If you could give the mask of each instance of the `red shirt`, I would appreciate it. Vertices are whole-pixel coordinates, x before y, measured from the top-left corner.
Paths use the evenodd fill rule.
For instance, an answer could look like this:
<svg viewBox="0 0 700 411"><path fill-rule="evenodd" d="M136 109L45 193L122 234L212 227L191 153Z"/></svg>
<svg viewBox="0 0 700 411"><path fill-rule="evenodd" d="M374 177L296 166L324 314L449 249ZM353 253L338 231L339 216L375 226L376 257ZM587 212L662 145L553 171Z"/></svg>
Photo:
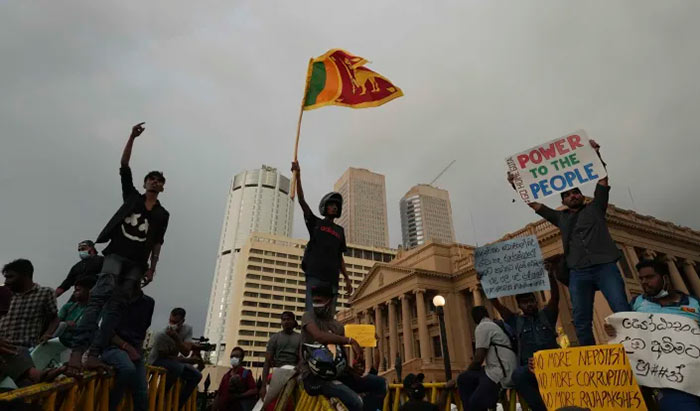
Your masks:
<svg viewBox="0 0 700 411"><path fill-rule="evenodd" d="M235 410L239 409L239 398L232 398L232 397L229 391L229 382L234 373L241 377L244 387L245 387L241 393L252 389L256 389L257 387L251 371L243 367L239 367L236 369L230 369L222 378L217 394L217 404L219 405L219 409L223 409L227 410L231 409Z"/></svg>

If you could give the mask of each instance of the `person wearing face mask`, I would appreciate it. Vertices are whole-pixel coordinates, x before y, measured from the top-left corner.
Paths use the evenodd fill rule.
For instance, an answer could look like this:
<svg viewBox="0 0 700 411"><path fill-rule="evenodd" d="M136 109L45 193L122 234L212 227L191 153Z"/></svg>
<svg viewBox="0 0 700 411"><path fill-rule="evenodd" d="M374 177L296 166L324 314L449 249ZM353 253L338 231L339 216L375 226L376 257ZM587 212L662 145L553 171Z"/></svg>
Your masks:
<svg viewBox="0 0 700 411"><path fill-rule="evenodd" d="M340 356L337 352L332 362L321 357L312 359L308 356L300 362L300 377L305 389L309 395L316 395L321 394L327 397L336 397L351 411L374 411L381 408L387 391L386 380L381 377L369 374L361 375L352 368L345 366L345 361L341 358L349 358L343 346L349 345L353 351L356 361L360 363L364 361L363 350L357 341L344 335L344 328L342 324L334 319L333 299L335 294L330 287L313 287L311 291L312 297L312 310L304 313L301 323L301 332L302 346L306 348L320 345L324 347L315 351L330 351L331 346L341 351ZM310 361L325 360L324 364L315 363L312 368ZM365 394L364 399L357 394Z"/></svg>
<svg viewBox="0 0 700 411"><path fill-rule="evenodd" d="M696 297L690 296L672 288L669 272L666 264L652 260L642 260L636 266L638 274L644 293L635 297L631 303L632 311L647 313L668 314L681 315L700 323L700 303ZM681 410L700 411L700 397L693 395L689 393L668 388L661 388L657 397L661 411L677 411ZM616 333L614 327L606 323L604 327L607 334L611 337L615 337Z"/></svg>
<svg viewBox="0 0 700 411"><path fill-rule="evenodd" d="M94 284L97 280L97 276L101 271L104 257L99 255L92 240L83 240L78 245L78 253L80 260L73 265L64 281L59 285L55 292L57 297L59 297L71 288L79 279L86 279Z"/></svg>
<svg viewBox="0 0 700 411"><path fill-rule="evenodd" d="M168 326L154 335L153 344L147 362L152 365L165 368L169 371L166 381L166 389L170 388L179 377L183 382L180 394L180 408L185 403L203 376L192 364L203 364L202 359L195 355L189 356L192 351L192 328L185 323L185 309L177 307L171 311Z"/></svg>
<svg viewBox="0 0 700 411"><path fill-rule="evenodd" d="M213 410L218 411L250 411L255 404L258 395L257 388L255 381L250 370L243 367L244 355L243 348L236 347L231 351L230 358L231 369L224 374L215 398Z"/></svg>

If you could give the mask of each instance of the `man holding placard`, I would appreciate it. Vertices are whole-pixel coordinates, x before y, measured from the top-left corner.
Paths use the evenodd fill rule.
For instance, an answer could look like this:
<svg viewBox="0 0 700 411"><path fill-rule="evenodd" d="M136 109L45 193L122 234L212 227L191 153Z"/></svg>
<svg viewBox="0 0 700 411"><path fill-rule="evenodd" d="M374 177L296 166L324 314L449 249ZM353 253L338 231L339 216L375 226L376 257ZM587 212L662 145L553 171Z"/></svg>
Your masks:
<svg viewBox="0 0 700 411"><path fill-rule="evenodd" d="M624 327L625 320L619 321L619 317L625 317L624 313L609 317L608 321L615 323L628 333L637 328L661 335L660 341L654 338L649 345L652 352L652 358L663 361L662 354L670 354L676 363L666 362L670 371L657 374L662 382L661 374L666 374L666 388L660 390L658 399L661 411L700 411L700 397L679 388L689 389L688 384L681 386L678 378L673 379L677 383L673 389L669 387L669 373L674 371L672 364L679 364L686 370L687 377L691 376L691 362L696 361L700 354L697 327L686 334L690 334L687 349L682 339L684 326L674 326L664 331L656 331L655 323L648 317L644 318L645 324L643 328L632 326L635 320L628 322L629 327ZM650 260L643 260L636 266L644 293L634 298L631 303L633 311L654 314L669 314L688 318L696 323L700 323L700 302L696 299L672 288L670 277L666 264ZM649 378L649 374L654 375L653 368L663 369L665 364L660 362L646 367L634 367L638 374L637 378L642 378L638 373L642 372L645 377ZM616 337L618 333L613 325L605 323L605 330L609 336ZM641 347L648 344L636 336L632 339L638 351L644 351ZM657 387L658 381L646 381L640 380L640 384L646 384ZM634 358L633 353L629 352L631 362ZM682 343L684 348L679 350ZM621 339L624 344L626 339ZM663 321L664 325L669 321Z"/></svg>
<svg viewBox="0 0 700 411"><path fill-rule="evenodd" d="M624 282L616 263L621 255L607 228L606 215L610 189L607 176L595 170L598 162L604 166L599 151L600 146L593 140L588 140L582 131L550 143L553 152L543 146L529 151L529 155L519 154L506 160L509 166L508 181L536 213L560 229L564 251L564 259L556 277L569 286L573 309L573 318L579 345L595 345L595 340L592 329L593 308L595 292L600 289L614 312L629 311ZM528 195L524 183L529 163L541 163L546 154L559 155L550 165L559 170L565 181L572 183L574 187L565 191L559 190L565 210L554 210L532 199L542 197L531 184ZM593 200L588 204L577 185L598 179ZM589 151L596 153L599 159L584 162L583 171L576 168L571 173L582 178L573 178L566 170L579 164ZM537 170L529 170L529 176L546 173L549 168L541 164ZM551 187L558 188L560 179L554 176L551 181ZM553 194L544 188L539 188L543 194ZM561 156L569 153L567 161L563 161Z"/></svg>
<svg viewBox="0 0 700 411"><path fill-rule="evenodd" d="M505 322L514 330L518 346L517 354L518 358L518 366L512 374L512 380L518 393L523 397L532 411L547 411L546 407L539 393L537 379L530 369L534 353L541 350L554 349L558 348L556 337L556 325L558 314L559 294L558 283L550 273L551 298L543 309L539 309L535 294L531 292L516 295L517 304L523 314L515 314L496 298L490 300Z"/></svg>

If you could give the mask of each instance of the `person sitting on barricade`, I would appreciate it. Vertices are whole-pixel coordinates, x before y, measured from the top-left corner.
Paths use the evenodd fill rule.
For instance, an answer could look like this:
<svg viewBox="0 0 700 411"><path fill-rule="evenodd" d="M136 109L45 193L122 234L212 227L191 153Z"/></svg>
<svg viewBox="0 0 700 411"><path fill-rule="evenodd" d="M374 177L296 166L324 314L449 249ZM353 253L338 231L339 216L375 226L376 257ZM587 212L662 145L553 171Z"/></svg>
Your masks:
<svg viewBox="0 0 700 411"><path fill-rule="evenodd" d="M116 373L114 386L111 390L109 402L110 411L116 410L126 390L130 390L132 394L134 411L146 411L148 407L148 387L146 377L146 371L143 356L143 344L148 328L150 327L155 303L152 297L145 295L139 287L134 293L135 297L130 301L117 326L110 346L105 349L101 356L102 361L111 366Z"/></svg>
<svg viewBox="0 0 700 411"><path fill-rule="evenodd" d="M484 306L477 306L472 309L472 317L477 326L475 330L475 350L473 359L467 370L457 377L457 384L462 403L465 409L471 411L483 411L496 406L500 389L512 386L512 374L517 364L517 358L511 344L510 338L502 328L489 318L488 312ZM482 363L486 364L482 369Z"/></svg>
<svg viewBox="0 0 700 411"><path fill-rule="evenodd" d="M281 319L282 331L272 335L268 341L262 375L262 384L260 392L260 397L266 406L275 400L284 387L287 382L296 373L295 368L299 361L299 350L301 342L301 335L294 331L298 324L294 313L290 311L286 311L281 314ZM271 376L269 369L273 367ZM269 387L266 386L269 378Z"/></svg>
<svg viewBox="0 0 700 411"><path fill-rule="evenodd" d="M19 259L6 264L1 271L5 277L5 285L13 292L8 312L0 320L0 381L3 386L11 388L34 383L56 375L53 371L43 372L35 367L30 354L29 349L50 339L58 325L57 306L54 291L48 287L43 287L33 282L33 275L34 269L32 263L25 259ZM9 381L3 381L8 377Z"/></svg>
<svg viewBox="0 0 700 411"><path fill-rule="evenodd" d="M374 411L381 408L387 391L386 379L375 375L361 375L348 366L346 352L342 345L350 345L357 361L363 363L363 351L357 341L344 335L344 326L333 318L333 305L334 291L329 287L315 287L311 289L313 309L303 314L301 335L302 343L302 360L300 364L300 377L306 391L310 396L321 395L338 398L350 411ZM366 393L363 401L359 393Z"/></svg>
<svg viewBox="0 0 700 411"><path fill-rule="evenodd" d="M192 327L185 323L186 311L182 308L176 308L171 311L168 326L154 335L152 347L147 362L152 365L168 369L167 390L171 387L179 377L183 382L180 393L180 408L185 403L203 376L192 364L199 364L203 360L199 357L188 357L192 347Z"/></svg>
<svg viewBox="0 0 700 411"><path fill-rule="evenodd" d="M700 323L700 303L697 298L685 294L673 288L668 269L666 264L651 260L642 260L636 266L644 293L635 297L631 302L632 311L645 313L672 314L684 316ZM658 391L657 399L661 411L700 411L700 397L686 392L669 388L663 388ZM615 337L617 331L610 325L605 323L604 327L607 334L611 337Z"/></svg>
<svg viewBox="0 0 700 411"><path fill-rule="evenodd" d="M505 322L511 327L517 340L518 367L513 371L512 381L517 391L525 400L530 409L534 411L547 411L540 395L536 377L529 369L535 352L542 350L558 348L556 328L556 324L558 315L559 293L558 283L553 274L552 267L548 265L549 278L551 289L551 298L543 309L539 311L537 299L533 293L517 294L516 298L517 304L523 314L515 314L496 298L490 300Z"/></svg>
<svg viewBox="0 0 700 411"><path fill-rule="evenodd" d="M90 290L94 283L94 279L90 277L82 277L74 283L74 292L69 301L61 307L58 313L59 323L57 328L50 339L39 345L30 352L35 365L40 371L48 367L54 367L66 362L70 354L70 350L75 344L74 338L78 323L87 305Z"/></svg>
<svg viewBox="0 0 700 411"><path fill-rule="evenodd" d="M426 394L426 390L423 384L424 380L424 374L420 373L417 375L410 373L403 379L403 388L407 395L409 400L400 407L398 411L438 411L438 406L425 400Z"/></svg>

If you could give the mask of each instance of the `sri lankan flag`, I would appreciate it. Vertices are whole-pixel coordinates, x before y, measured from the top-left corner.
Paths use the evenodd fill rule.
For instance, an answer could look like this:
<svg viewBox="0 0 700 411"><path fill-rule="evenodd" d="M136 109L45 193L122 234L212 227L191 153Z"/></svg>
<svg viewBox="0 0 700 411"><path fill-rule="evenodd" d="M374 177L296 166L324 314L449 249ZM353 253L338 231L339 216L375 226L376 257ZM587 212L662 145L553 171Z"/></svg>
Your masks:
<svg viewBox="0 0 700 411"><path fill-rule="evenodd" d="M403 95L402 91L383 76L365 67L367 60L339 49L333 49L321 56L310 61L307 75L306 92L304 100L304 110L310 110L329 105L336 105L357 108L376 107Z"/></svg>

